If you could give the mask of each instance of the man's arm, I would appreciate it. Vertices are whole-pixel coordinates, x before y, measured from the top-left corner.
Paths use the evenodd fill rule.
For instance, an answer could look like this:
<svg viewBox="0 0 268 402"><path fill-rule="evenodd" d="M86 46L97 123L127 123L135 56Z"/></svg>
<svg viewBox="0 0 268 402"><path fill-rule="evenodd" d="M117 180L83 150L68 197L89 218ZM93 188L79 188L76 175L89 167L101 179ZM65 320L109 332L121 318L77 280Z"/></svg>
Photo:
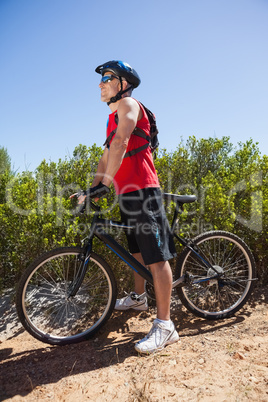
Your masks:
<svg viewBox="0 0 268 402"><path fill-rule="evenodd" d="M108 155L109 152L107 148L105 148L103 153L99 161L97 169L95 176L91 185L91 187L94 187L98 185L102 181L107 167ZM70 198L78 197L78 204L82 204L85 200L87 195L81 194L78 196L78 193L77 193L70 195Z"/></svg>
<svg viewBox="0 0 268 402"><path fill-rule="evenodd" d="M109 187L115 175L119 169L123 160L128 144L131 135L136 125L139 118L139 114L141 113L140 108L137 102L133 98L127 97L122 99L119 105L117 112L119 121L116 133L110 146L108 153L107 166L105 172L103 176L102 183L108 187Z"/></svg>
<svg viewBox="0 0 268 402"><path fill-rule="evenodd" d="M115 175L119 169L123 160L128 144L129 139L133 131L142 112L137 102L131 98L127 97L122 99L119 105L117 112L119 121L116 133L110 146L111 149L105 148L102 156L100 159L94 179L90 188L98 186L101 183L108 187L109 187ZM85 195L79 195L79 204L83 203L86 197ZM72 198L78 194L74 194L69 198Z"/></svg>

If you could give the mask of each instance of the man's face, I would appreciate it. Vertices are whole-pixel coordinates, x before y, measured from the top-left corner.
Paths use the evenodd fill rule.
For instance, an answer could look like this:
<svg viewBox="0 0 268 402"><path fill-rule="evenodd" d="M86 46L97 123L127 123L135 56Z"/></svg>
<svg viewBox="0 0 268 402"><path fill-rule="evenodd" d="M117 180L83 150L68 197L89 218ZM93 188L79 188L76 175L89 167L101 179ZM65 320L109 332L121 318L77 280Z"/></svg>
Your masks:
<svg viewBox="0 0 268 402"><path fill-rule="evenodd" d="M113 78L114 74L111 72L106 72L104 75L104 77L111 76L111 79L104 83L105 82L100 82L99 86L101 90L101 101L106 102L106 103L110 101L109 100L119 92L121 88L119 79L115 78Z"/></svg>

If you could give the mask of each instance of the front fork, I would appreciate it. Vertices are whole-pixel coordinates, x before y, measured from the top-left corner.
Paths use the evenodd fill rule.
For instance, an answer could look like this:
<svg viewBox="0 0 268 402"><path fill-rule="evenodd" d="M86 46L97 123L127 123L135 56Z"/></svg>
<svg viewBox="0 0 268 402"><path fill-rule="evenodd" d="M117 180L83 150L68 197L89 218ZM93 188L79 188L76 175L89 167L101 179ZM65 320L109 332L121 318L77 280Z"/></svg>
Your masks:
<svg viewBox="0 0 268 402"><path fill-rule="evenodd" d="M77 293L84 279L87 270L87 266L91 256L92 246L92 239L87 239L85 245L84 245L82 253L79 254L77 258L78 262L78 271L74 279L70 285L68 291L68 298L74 297Z"/></svg>

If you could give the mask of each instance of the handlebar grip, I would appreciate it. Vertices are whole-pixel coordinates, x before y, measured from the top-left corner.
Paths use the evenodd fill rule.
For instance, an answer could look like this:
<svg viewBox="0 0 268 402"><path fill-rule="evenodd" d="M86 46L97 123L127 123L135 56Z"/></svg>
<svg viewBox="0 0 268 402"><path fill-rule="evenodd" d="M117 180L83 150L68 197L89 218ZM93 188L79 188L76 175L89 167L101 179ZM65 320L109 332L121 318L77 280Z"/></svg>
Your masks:
<svg viewBox="0 0 268 402"><path fill-rule="evenodd" d="M86 202L82 203L84 204L81 204L78 210L78 214L83 214L85 212L86 208Z"/></svg>

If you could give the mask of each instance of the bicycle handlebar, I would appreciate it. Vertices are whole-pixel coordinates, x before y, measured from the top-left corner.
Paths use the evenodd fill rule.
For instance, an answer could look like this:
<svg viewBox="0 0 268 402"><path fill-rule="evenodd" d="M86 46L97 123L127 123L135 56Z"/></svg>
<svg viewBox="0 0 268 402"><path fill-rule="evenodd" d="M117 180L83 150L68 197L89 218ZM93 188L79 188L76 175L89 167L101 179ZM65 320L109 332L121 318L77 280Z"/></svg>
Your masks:
<svg viewBox="0 0 268 402"><path fill-rule="evenodd" d="M105 195L109 193L110 191L109 187L100 182L97 186L89 188L88 190L82 190L77 193L76 196L78 199L80 196L84 196L89 197L90 200L93 199L98 199ZM80 214L84 213L88 202L88 198L86 198L78 212ZM95 210L95 211L99 211L101 207L99 207L90 201L90 204L91 208Z"/></svg>
<svg viewBox="0 0 268 402"><path fill-rule="evenodd" d="M97 205L91 201L91 200L95 198L99 198L105 195L110 192L110 189L106 186L101 183L99 185L84 191L83 190L77 193L76 197L78 198L82 195L83 196L90 197L85 199L85 201L81 206L81 207L77 213L82 214L86 211L85 210L89 200L90 202L90 207L95 211L100 211L101 208ZM163 193L162 195L163 199L169 201L173 201L180 205L192 203L196 201L197 197L194 195L181 195L169 193Z"/></svg>

